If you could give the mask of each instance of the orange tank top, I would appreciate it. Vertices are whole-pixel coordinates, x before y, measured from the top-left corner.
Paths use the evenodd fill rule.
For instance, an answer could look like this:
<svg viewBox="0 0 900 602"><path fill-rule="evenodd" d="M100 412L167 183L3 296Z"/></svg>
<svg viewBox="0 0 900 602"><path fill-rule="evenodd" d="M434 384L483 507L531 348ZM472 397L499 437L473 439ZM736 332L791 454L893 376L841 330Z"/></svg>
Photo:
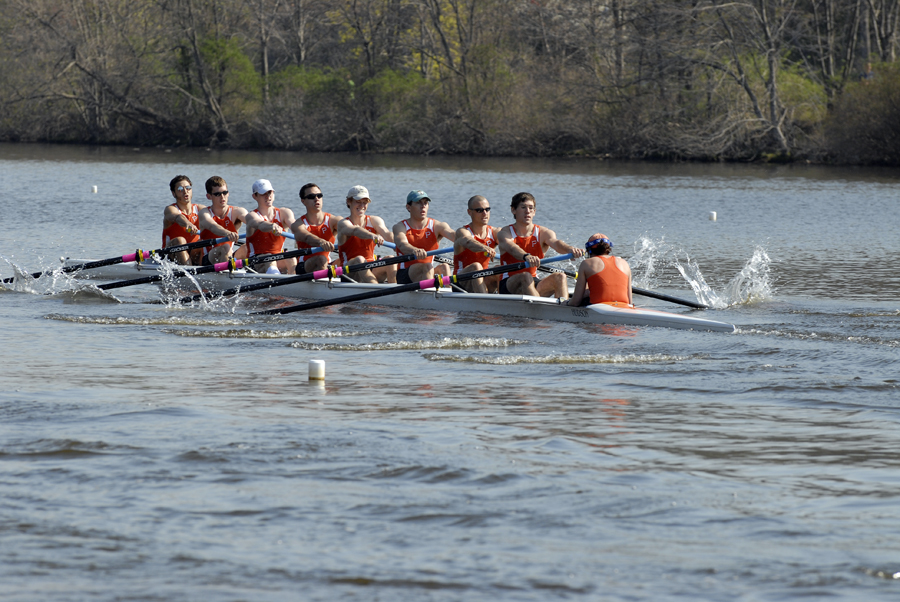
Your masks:
<svg viewBox="0 0 900 602"><path fill-rule="evenodd" d="M223 216L220 218L215 215L211 208L209 210L210 215L215 223L229 231L237 233L240 227L240 222L235 222L233 218L233 212L234 208L231 206L226 206ZM219 236L207 229L200 230L200 240L207 240L219 238ZM210 247L204 247L204 254L208 254L208 249L232 244L226 241Z"/></svg>
<svg viewBox="0 0 900 602"><path fill-rule="evenodd" d="M256 229L253 234L247 237L246 241L249 246L249 256L257 255L280 253L283 247L284 237L270 232L266 232ZM283 230L284 225L280 218L280 208L273 208L274 216L271 222L279 225ZM256 209L255 212L266 221L270 221Z"/></svg>
<svg viewBox="0 0 900 602"><path fill-rule="evenodd" d="M376 241L348 235L340 246L340 256L342 264L346 265L349 260L355 257L360 256L364 258L366 262L374 261ZM377 231L370 223L369 215L365 215L364 229L376 235Z"/></svg>
<svg viewBox="0 0 900 602"><path fill-rule="evenodd" d="M541 258L545 257L539 240L540 234L540 226L534 224L531 236L524 236L520 237L515 230L514 225L509 225L510 232L515 238L515 244L527 254ZM514 257L510 254L505 252L501 254L500 262L502 266L509 265L523 261ZM518 273L530 272L532 276L536 276L537 267L503 273L503 280Z"/></svg>
<svg viewBox="0 0 900 602"><path fill-rule="evenodd" d="M477 253L467 248L463 247L462 251L454 254L454 274L457 274L459 270L467 266L475 263L479 263L483 270L487 268L490 261L489 256L482 253ZM484 239L477 237L468 225L465 227L472 235L476 241L491 248L496 248L497 243L494 237L493 228L487 226L487 235Z"/></svg>
<svg viewBox="0 0 900 602"><path fill-rule="evenodd" d="M415 247L420 248L426 251L432 251L438 249L438 238L434 230L434 219L428 218L424 228L420 229L413 229L405 219L403 223L406 228L406 237L409 244ZM422 263L433 264L433 257L430 256L423 259L400 263L399 269L407 269L411 264ZM398 249L397 254L402 255Z"/></svg>
<svg viewBox="0 0 900 602"><path fill-rule="evenodd" d="M588 277L587 281L591 304L603 303L608 304L622 303L629 304L628 290L629 276L616 266L615 258L611 256L599 256L605 266L602 271Z"/></svg>
<svg viewBox="0 0 900 602"><path fill-rule="evenodd" d="M162 247L168 246L170 241L179 237L183 237L187 243L192 243L200 240L200 233L189 234L185 228L176 222L164 228L162 232ZM199 209L198 205L192 203L190 213L185 213L181 211L182 215L196 228L199 230ZM171 205L178 208L177 202Z"/></svg>
<svg viewBox="0 0 900 602"><path fill-rule="evenodd" d="M318 225L310 225L305 215L301 218L306 228L311 234L332 243L335 243L335 235L331 226L331 222L333 218L332 214L328 213L324 213L324 218L322 224ZM305 249L312 248L311 245L297 241L296 245L298 249ZM323 255L330 255L326 250L306 256L306 258Z"/></svg>

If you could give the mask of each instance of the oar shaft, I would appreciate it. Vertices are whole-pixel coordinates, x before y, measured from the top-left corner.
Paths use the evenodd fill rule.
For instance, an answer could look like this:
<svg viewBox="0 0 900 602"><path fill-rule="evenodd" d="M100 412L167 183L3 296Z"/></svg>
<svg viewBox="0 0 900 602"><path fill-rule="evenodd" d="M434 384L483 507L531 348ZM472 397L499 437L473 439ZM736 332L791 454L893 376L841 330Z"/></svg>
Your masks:
<svg viewBox="0 0 900 602"><path fill-rule="evenodd" d="M227 261L212 265L192 268L177 267L173 269L171 276L157 274L140 278L104 284L97 287L102 290L107 290L162 281L168 277L175 278L180 278L192 275L224 271L229 269L231 263ZM245 260L236 260L234 268L238 269L261 263L302 256L322 251L322 248L317 248L294 250L281 253L255 256Z"/></svg>
<svg viewBox="0 0 900 602"><path fill-rule="evenodd" d="M492 275L525 269L530 267L526 261L514 264L485 269L480 271L443 277L437 276L431 279L342 297L335 299L324 300L281 308L252 313L254 315L263 315L282 314L308 310L355 301L359 301L434 287L446 286L465 281ZM551 258L541 260L541 264L556 262L572 258L572 253Z"/></svg>
<svg viewBox="0 0 900 602"><path fill-rule="evenodd" d="M698 309L708 309L709 306L701 303L690 301L644 289L632 287L632 293L638 295L644 296L674 303L679 304ZM545 272L556 273L562 273L571 278L576 278L577 274L561 269L553 267L547 267L541 266L540 270Z"/></svg>
<svg viewBox="0 0 900 602"><path fill-rule="evenodd" d="M146 252L140 250L126 255L69 266L64 266L59 270L63 273L68 273L135 261L140 261L144 258L148 258L152 255L166 255L177 252L210 246L228 241L227 236L215 239L208 239L176 246L162 248ZM31 277L36 279L46 274L52 273L56 270L44 270L46 271L31 273ZM5 278L4 283L12 282L15 278ZM245 238L246 234L240 234L239 239Z"/></svg>

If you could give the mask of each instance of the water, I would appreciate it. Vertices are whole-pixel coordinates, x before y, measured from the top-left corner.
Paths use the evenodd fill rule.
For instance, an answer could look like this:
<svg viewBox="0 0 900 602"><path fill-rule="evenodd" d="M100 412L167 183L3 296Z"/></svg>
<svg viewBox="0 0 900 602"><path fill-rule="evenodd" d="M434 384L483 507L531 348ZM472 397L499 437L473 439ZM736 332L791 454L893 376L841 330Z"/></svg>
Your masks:
<svg viewBox="0 0 900 602"><path fill-rule="evenodd" d="M198 190L210 174L225 176L236 204L250 205L249 186L259 176L273 180L277 202L299 210L296 190L310 180L326 192L326 209L339 212L341 195L353 184L366 184L374 199L370 211L392 223L404 217L403 200L409 189L424 188L435 200L432 213L456 226L464 220L464 199L479 192L493 201L493 224L508 224L508 198L527 189L538 198L537 221L574 243L602 230L632 264L638 286L715 305L703 316L738 324L736 334L532 322L488 315L427 313L373 306L339 306L313 313L251 318L246 312L285 302L276 295L244 298L210 307L178 308L146 303L160 297L154 286L119 289L103 295L59 275L0 289L0 588L3 600L665 600L895 600L900 593L900 490L898 450L900 282L897 271L900 172L802 167L635 165L541 161L330 156L29 146L0 146L0 276L58 265L58 256L101 258L157 247L169 178L189 174ZM327 380L320 386L306 380L309 359L325 359ZM683 307L636 296L644 306L682 313Z"/></svg>

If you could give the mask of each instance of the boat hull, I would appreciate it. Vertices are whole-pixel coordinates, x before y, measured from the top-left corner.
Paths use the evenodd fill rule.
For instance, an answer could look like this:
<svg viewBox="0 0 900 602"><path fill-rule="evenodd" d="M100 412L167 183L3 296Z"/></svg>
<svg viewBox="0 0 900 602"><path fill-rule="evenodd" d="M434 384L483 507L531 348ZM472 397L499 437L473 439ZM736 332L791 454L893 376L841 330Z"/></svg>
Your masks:
<svg viewBox="0 0 900 602"><path fill-rule="evenodd" d="M635 326L650 326L723 332L734 332L734 325L698 317L691 314L676 314L652 309L617 307L599 304L582 307L573 307L560 303L557 299L517 295L480 294L456 292L446 288L432 289L383 296L372 300L370 304L436 311L468 312L567 322ZM319 280L288 284L264 290L272 294L303 299L333 299L384 288L391 285L347 283L337 281ZM247 273L238 271L233 273L226 272L198 274L192 277L209 291L221 290L268 281L282 280L288 276ZM77 277L103 280L137 278L157 273L156 265L151 264L124 263L72 274ZM179 279L187 288L187 279ZM84 261L70 261L74 264Z"/></svg>

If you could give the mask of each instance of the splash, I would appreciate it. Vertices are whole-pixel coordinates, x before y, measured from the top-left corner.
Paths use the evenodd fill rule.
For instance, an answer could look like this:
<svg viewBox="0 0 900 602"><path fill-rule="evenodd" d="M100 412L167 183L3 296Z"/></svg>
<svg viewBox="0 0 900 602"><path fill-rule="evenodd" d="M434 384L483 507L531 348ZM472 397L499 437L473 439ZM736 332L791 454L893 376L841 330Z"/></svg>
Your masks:
<svg viewBox="0 0 900 602"><path fill-rule="evenodd" d="M772 277L770 271L771 260L764 247L757 247L752 256L738 274L721 290L717 291L707 282L699 264L684 250L667 243L664 238L655 241L642 236L635 244L635 252L628 261L632 270L634 286L651 288L674 283L671 278L666 277L666 272L673 267L693 291L698 301L716 309L721 309L736 305L753 303L773 299Z"/></svg>
<svg viewBox="0 0 900 602"><path fill-rule="evenodd" d="M245 329L232 329L209 331L181 329L163 329L165 333L183 337L216 338L264 339L305 338L335 338L365 336L375 334L374 331L339 331L317 330L267 330Z"/></svg>
<svg viewBox="0 0 900 602"><path fill-rule="evenodd" d="M292 347L310 350L349 351L417 350L444 349L493 348L499 348L528 343L527 341L484 337L480 338L472 337L465 337L461 338L445 338L435 341L406 341L382 342L353 345L321 344L312 344L300 341L292 343Z"/></svg>
<svg viewBox="0 0 900 602"><path fill-rule="evenodd" d="M685 356L662 354L638 355L634 354L620 355L598 354L568 355L523 356L488 356L482 357L439 354L425 354L426 360L435 361L500 365L535 364L643 364L672 363L695 359L690 356Z"/></svg>
<svg viewBox="0 0 900 602"><path fill-rule="evenodd" d="M757 247L753 255L744 267L732 280L726 287L726 294L729 305L753 303L773 299L773 290L771 282L770 267L771 261L766 251L762 247Z"/></svg>
<svg viewBox="0 0 900 602"><path fill-rule="evenodd" d="M249 319L243 320L238 319L220 320L213 320L202 318L175 316L156 316L149 318L138 318L118 316L112 317L81 316L57 314L48 314L45 319L85 324L150 326L154 325L169 326L209 326L213 327L220 326L241 326L253 322Z"/></svg>
<svg viewBox="0 0 900 602"><path fill-rule="evenodd" d="M119 299L110 293L101 290L89 282L76 280L74 275L64 272L58 267L54 269L42 269L40 277L36 278L6 257L0 255L1 258L15 270L14 282L2 284L3 287L13 291L37 295L60 295L72 300L79 300L85 297L92 298L99 298L103 300L121 303Z"/></svg>

